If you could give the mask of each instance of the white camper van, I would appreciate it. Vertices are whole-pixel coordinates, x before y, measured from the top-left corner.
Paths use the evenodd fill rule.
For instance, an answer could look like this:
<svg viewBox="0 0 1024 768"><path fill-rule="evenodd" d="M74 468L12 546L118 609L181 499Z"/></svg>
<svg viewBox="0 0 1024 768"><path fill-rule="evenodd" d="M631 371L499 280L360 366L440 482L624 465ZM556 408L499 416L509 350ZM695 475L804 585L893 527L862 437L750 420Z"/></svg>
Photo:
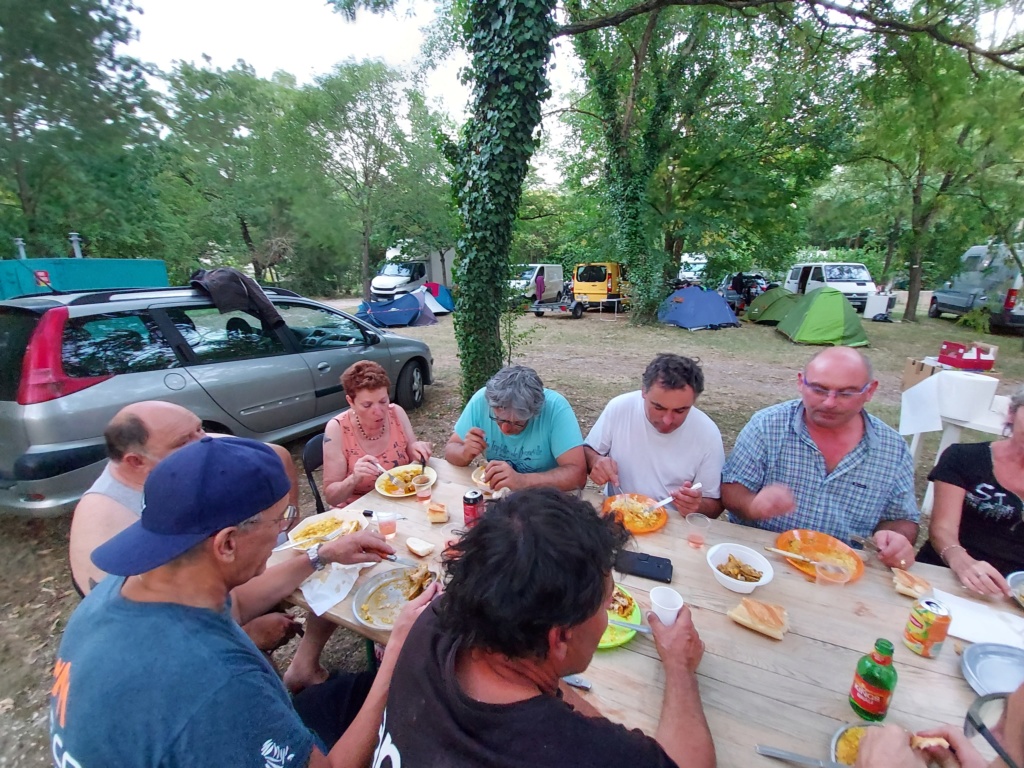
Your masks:
<svg viewBox="0 0 1024 768"><path fill-rule="evenodd" d="M428 282L437 282L451 288L452 282L452 263L454 259L454 251L449 249L443 253L435 251L426 257L405 257L397 247L387 250L386 259L371 282L371 290L373 301L389 301L402 294L410 293Z"/></svg>
<svg viewBox="0 0 1024 768"><path fill-rule="evenodd" d="M563 290L563 271L561 265L553 264L528 264L515 268L517 275L510 283L511 288L517 293L533 301L557 301ZM539 273L543 279L543 296L537 296L537 277Z"/></svg>
<svg viewBox="0 0 1024 768"><path fill-rule="evenodd" d="M858 312L863 312L869 296L877 293L877 289L866 266L860 263L840 262L818 262L797 264L790 268L784 287L793 293L804 294L821 287L829 286L842 292Z"/></svg>

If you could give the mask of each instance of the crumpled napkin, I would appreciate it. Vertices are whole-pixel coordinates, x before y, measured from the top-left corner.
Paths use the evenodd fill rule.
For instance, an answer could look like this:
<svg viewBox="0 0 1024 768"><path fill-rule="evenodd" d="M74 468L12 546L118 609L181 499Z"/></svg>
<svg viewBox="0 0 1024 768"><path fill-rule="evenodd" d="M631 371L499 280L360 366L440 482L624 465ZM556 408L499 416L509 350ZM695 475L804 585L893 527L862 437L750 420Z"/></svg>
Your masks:
<svg viewBox="0 0 1024 768"><path fill-rule="evenodd" d="M311 610L319 617L342 601L347 597L363 568L374 565L373 563L363 563L347 565L329 562L325 568L312 574L300 584L300 589Z"/></svg>

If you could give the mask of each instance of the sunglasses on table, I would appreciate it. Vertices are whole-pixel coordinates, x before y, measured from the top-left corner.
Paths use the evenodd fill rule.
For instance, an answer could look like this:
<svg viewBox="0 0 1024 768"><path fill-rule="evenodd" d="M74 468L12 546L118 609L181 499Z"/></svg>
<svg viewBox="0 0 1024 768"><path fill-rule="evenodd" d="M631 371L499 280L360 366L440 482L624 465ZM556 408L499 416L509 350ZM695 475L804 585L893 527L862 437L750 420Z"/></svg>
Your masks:
<svg viewBox="0 0 1024 768"><path fill-rule="evenodd" d="M979 735L989 744L1008 768L1021 768L1008 754L1005 749L999 742L992 731L1000 721L1004 715L1009 694L1004 693L980 696L974 701L968 710L964 724L964 733L969 738Z"/></svg>

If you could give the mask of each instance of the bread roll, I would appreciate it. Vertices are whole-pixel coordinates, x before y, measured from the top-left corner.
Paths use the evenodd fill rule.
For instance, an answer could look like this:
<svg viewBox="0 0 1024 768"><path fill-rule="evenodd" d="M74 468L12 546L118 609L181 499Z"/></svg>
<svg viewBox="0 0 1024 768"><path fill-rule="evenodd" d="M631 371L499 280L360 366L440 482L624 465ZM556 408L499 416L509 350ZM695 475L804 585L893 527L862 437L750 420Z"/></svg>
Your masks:
<svg viewBox="0 0 1024 768"><path fill-rule="evenodd" d="M892 569L894 586L897 592L904 595L915 598L920 598L927 594L931 591L931 585L928 581L905 570L893 567Z"/></svg>
<svg viewBox="0 0 1024 768"><path fill-rule="evenodd" d="M765 603L749 598L743 598L740 604L726 614L732 619L743 626L766 635L774 639L782 640L788 628L788 617L784 606Z"/></svg>
<svg viewBox="0 0 1024 768"><path fill-rule="evenodd" d="M415 537L409 537L406 541L407 548L416 555L420 557L424 557L432 553L435 548L432 543Z"/></svg>
<svg viewBox="0 0 1024 768"><path fill-rule="evenodd" d="M924 737L912 735L910 744L913 749L923 749L931 747L938 747L949 748L950 746L947 740L941 737Z"/></svg>
<svg viewBox="0 0 1024 768"><path fill-rule="evenodd" d="M449 518L448 512L445 504L438 502L431 502L428 507L427 512L427 518L430 523L444 523L448 522Z"/></svg>

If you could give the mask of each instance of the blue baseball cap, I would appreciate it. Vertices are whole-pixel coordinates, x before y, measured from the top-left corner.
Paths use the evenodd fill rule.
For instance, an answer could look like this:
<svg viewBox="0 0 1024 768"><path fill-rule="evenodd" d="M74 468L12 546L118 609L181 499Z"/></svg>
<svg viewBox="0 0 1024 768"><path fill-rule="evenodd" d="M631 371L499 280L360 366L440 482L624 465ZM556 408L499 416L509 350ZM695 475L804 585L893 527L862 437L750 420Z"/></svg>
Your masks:
<svg viewBox="0 0 1024 768"><path fill-rule="evenodd" d="M93 551L92 562L106 573L123 576L142 574L168 563L222 529L236 525L271 507L290 492L290 484L281 460L271 448L255 440L205 437L172 453L157 464L145 482L141 519Z"/></svg>

